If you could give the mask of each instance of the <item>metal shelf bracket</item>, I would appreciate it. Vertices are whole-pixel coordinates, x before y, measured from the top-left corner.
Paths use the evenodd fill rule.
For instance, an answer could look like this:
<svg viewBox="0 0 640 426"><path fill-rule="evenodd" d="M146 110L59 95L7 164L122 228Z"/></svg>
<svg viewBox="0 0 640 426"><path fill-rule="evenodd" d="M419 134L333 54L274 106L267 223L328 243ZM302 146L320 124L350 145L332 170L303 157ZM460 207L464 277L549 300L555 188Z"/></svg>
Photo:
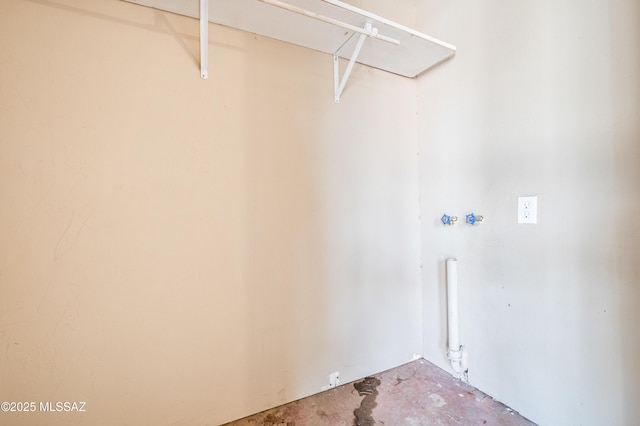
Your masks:
<svg viewBox="0 0 640 426"><path fill-rule="evenodd" d="M400 41L393 38L378 34L378 28L377 30L368 19L363 27L358 27L336 19L332 18L285 3L279 0L259 0L259 1L311 18L352 31L353 33L341 47L336 50L333 55L334 71L334 99L336 103L340 103L340 98L354 65L361 50L364 42L367 37L375 38L392 44L399 45ZM349 62L342 79L340 79L339 72L339 53L350 40L359 33L356 47ZM329 0L322 0L343 8L345 5L339 5Z"/></svg>
<svg viewBox="0 0 640 426"><path fill-rule="evenodd" d="M363 28L363 31L358 33L354 32L350 38L333 54L334 74L334 99L335 103L340 103L340 99L353 68L364 43L367 37L377 38L378 30L372 26L372 22L366 22ZM339 73L339 54L346 44L348 44L356 34L359 34L357 43L341 80Z"/></svg>
<svg viewBox="0 0 640 426"><path fill-rule="evenodd" d="M209 0L200 0L200 57L201 79L208 79L208 32L209 4Z"/></svg>

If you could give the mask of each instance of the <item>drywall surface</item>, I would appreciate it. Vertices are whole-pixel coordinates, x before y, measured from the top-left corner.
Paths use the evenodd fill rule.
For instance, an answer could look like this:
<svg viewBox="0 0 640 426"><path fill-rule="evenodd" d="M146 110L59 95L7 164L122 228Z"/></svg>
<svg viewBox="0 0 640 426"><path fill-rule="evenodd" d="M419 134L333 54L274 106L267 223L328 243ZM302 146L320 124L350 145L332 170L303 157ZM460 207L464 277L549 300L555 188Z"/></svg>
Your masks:
<svg viewBox="0 0 640 426"><path fill-rule="evenodd" d="M416 82L357 65L339 106L333 103L332 57L215 25L210 26L210 79L199 79L197 21L121 1L21 0L0 3L0 285L0 401L32 402L86 402L85 412L42 412L0 413L0 423L15 425L215 425L320 391L336 370L344 383L403 363L422 350L419 254Z"/></svg>
<svg viewBox="0 0 640 426"><path fill-rule="evenodd" d="M424 337L426 358L446 368L446 319L444 261L449 256L459 258L461 335L469 353L470 382L541 425L632 425L640 419L640 371L636 366L640 353L640 220L640 4L634 0L482 2L418 2L418 29L452 42L458 47L457 57L419 80L419 122L423 284L425 302ZM518 225L516 219L517 196L538 195L538 225ZM466 213L484 214L486 222L474 228L463 223L447 229L437 219L444 213L457 214L462 223Z"/></svg>

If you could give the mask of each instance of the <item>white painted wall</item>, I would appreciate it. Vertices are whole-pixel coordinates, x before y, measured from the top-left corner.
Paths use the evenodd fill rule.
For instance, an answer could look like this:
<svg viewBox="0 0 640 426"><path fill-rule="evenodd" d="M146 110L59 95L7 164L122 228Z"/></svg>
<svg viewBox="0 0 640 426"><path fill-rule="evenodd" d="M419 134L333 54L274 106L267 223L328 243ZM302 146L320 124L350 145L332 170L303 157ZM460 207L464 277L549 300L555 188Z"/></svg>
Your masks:
<svg viewBox="0 0 640 426"><path fill-rule="evenodd" d="M470 380L475 385L542 425L633 425L640 419L640 371L636 365L640 352L640 220L640 4L636 0L538 1L499 2L487 0L472 2L429 0L418 3L418 29L458 45L456 58L419 79L419 126L425 357L448 369L445 353L446 342L444 260L451 255L459 259L462 338L470 355ZM539 225L516 225L518 195L539 195ZM463 217L469 211L485 215L486 222L475 228L462 224L446 229L437 220L445 212Z"/></svg>

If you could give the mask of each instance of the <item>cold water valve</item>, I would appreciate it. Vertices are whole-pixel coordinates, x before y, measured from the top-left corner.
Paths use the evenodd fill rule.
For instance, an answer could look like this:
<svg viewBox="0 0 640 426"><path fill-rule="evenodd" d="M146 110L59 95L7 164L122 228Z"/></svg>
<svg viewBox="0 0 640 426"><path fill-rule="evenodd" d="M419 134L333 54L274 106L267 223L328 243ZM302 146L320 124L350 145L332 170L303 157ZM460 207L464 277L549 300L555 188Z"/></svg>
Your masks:
<svg viewBox="0 0 640 426"><path fill-rule="evenodd" d="M466 215L466 220L465 220L467 224L474 225L478 223L483 221L483 216L479 215L476 216L474 213L471 213Z"/></svg>

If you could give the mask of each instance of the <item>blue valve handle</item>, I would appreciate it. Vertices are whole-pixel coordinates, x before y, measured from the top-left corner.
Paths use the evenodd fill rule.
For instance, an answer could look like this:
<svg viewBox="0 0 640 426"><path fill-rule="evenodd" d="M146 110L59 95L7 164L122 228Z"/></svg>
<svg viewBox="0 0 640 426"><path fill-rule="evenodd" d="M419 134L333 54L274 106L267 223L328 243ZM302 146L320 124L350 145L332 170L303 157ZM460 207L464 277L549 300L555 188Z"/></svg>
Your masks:
<svg viewBox="0 0 640 426"><path fill-rule="evenodd" d="M477 218L476 218L475 214L471 213L466 215L466 223L473 225L477 222Z"/></svg>

